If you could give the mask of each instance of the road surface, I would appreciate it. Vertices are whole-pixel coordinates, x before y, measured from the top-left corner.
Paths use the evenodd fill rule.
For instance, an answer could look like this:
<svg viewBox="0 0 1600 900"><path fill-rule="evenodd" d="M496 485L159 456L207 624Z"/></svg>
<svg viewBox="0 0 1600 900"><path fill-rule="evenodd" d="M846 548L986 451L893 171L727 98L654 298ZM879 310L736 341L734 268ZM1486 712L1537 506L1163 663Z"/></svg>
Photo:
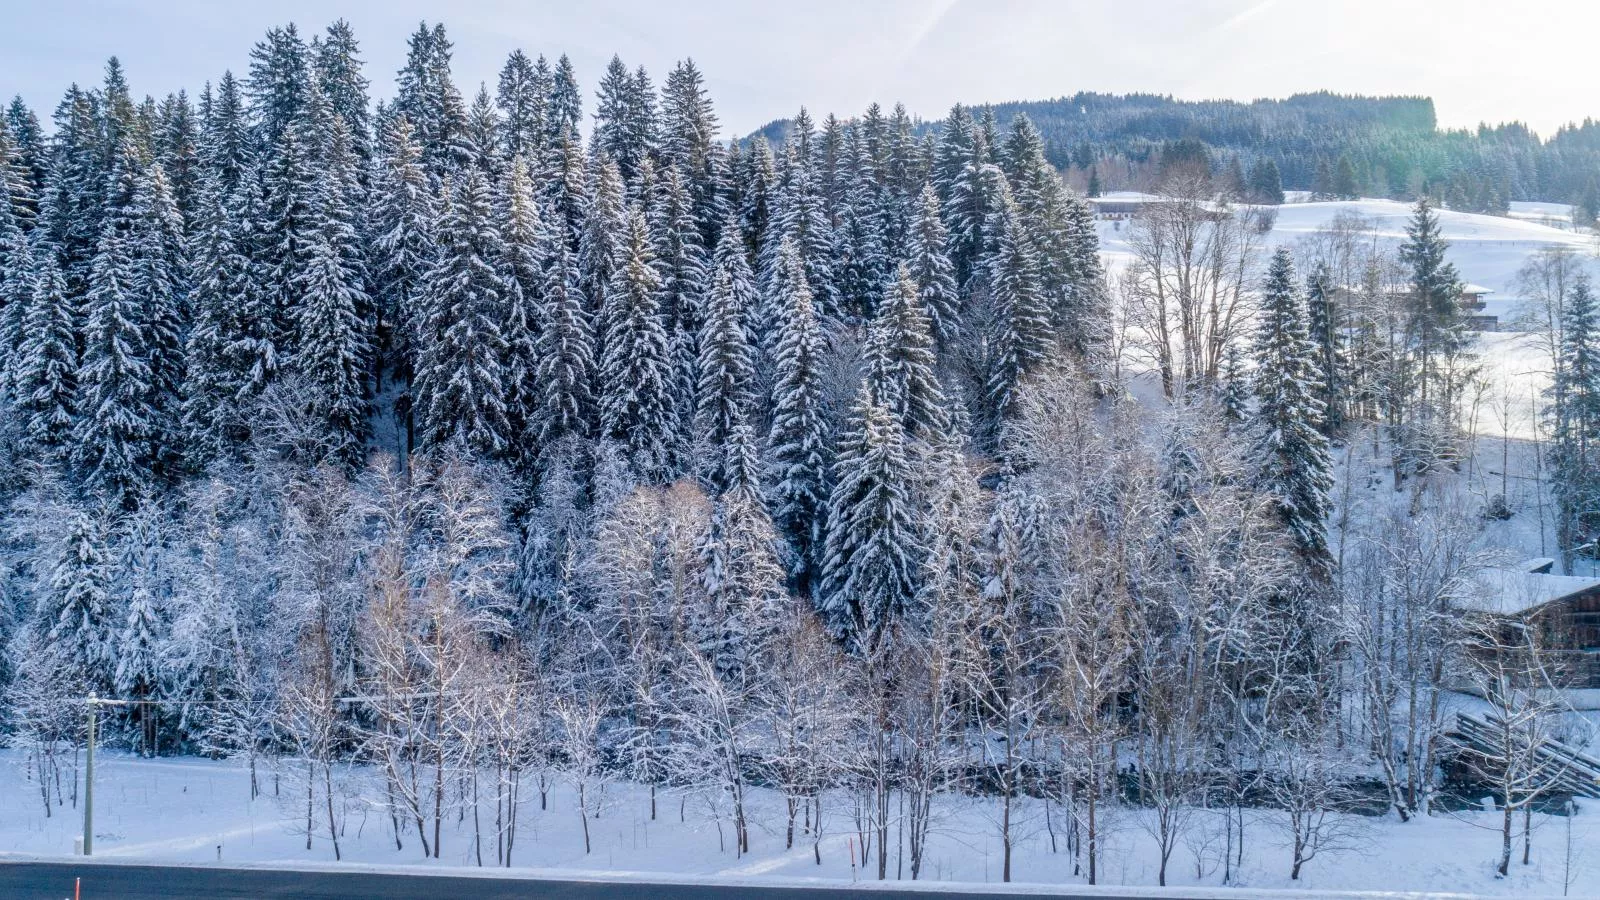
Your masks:
<svg viewBox="0 0 1600 900"><path fill-rule="evenodd" d="M997 898L1056 897L1068 900L1106 900L1105 895L1073 895L1069 886L1060 895L984 891L856 890L849 885L808 887L781 885L756 888L746 883L722 886L699 884L581 881L362 872L303 871L201 866L90 863L70 861L0 862L0 897L9 900L62 900L73 896L75 880L81 878L81 900L168 900L174 898L300 898L304 900L366 900L508 900L513 897L534 900L735 900L752 896L764 900L834 900L878 896L898 900L993 900ZM1151 893L1166 900L1183 900L1182 894Z"/></svg>

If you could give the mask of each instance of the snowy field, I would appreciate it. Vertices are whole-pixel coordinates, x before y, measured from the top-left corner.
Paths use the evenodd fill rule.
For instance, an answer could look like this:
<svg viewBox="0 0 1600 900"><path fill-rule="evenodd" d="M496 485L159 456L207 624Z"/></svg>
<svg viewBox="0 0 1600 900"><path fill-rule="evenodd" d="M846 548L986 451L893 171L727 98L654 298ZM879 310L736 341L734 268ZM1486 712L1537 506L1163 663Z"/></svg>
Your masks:
<svg viewBox="0 0 1600 900"><path fill-rule="evenodd" d="M1570 207L1563 204L1513 203L1511 216L1504 217L1437 209L1444 238L1452 243L1447 253L1464 281L1490 288L1488 312L1505 316L1507 311L1495 305L1509 303L1517 294L1517 273L1524 263L1543 248L1566 246L1592 258L1597 250L1595 235L1570 230ZM1295 244L1333 221L1340 213L1355 213L1373 222L1378 242L1396 248L1405 238L1405 229L1414 209L1411 203L1382 199L1362 200L1288 203L1279 207L1277 219L1265 242L1269 251L1284 244L1293 248ZM1125 238L1131 223L1126 220L1101 220L1097 224L1103 255L1109 267L1118 268L1132 258Z"/></svg>
<svg viewBox="0 0 1600 900"><path fill-rule="evenodd" d="M1561 203L1514 203L1510 218L1438 209L1442 234L1450 243L1447 255L1464 281L1490 288L1486 311L1507 323L1519 313L1518 271L1541 250L1562 246L1577 251L1593 275L1600 276L1600 242L1594 234L1571 231L1571 207ZM1463 412L1476 422L1476 434L1489 437L1507 434L1515 438L1532 439L1535 435L1534 405L1545 403L1543 395L1549 384L1549 358L1532 334L1502 331L1480 334L1478 344L1483 386L1473 401L1477 407ZM1355 213L1373 223L1375 241L1391 251L1405 241L1405 228L1415 208L1409 203L1380 199L1363 199L1354 201L1291 202L1279 207L1275 225L1264 241L1266 253L1282 245L1292 249L1343 213ZM1133 261L1126 237L1133 224L1126 219L1097 220L1103 260L1109 271L1118 271ZM1129 193L1115 196L1146 197Z"/></svg>
<svg viewBox="0 0 1600 900"><path fill-rule="evenodd" d="M819 867L808 842L785 853L780 797L756 790L751 853L742 859L720 845L717 824L697 797L663 797L658 821L650 822L644 792L620 784L608 787L602 813L593 821L594 851L585 856L573 795L558 781L543 812L529 777L513 860L517 868L564 872L630 872L745 879L763 877L850 880L853 831L846 797L829 797ZM265 796L249 801L246 773L235 764L194 759L146 760L106 755L97 763L96 856L123 860L211 862L296 864L333 862L332 848L322 835L308 852L285 779L282 799L274 799L270 775ZM1258 888L1447 891L1523 897L1562 895L1567 819L1536 816L1532 866L1514 865L1510 878L1495 879L1492 869L1498 838L1495 814L1445 815L1401 825L1397 820L1349 817L1354 829L1346 848L1321 855L1308 864L1299 883L1289 881L1289 854L1274 813L1262 811L1249 819L1243 876L1235 884ZM996 809L988 800L951 799L941 805L927 879L988 884L1000 881L1000 853L993 826ZM81 827L81 813L66 806L47 819L17 754L0 754L0 854L66 856ZM413 834L398 851L384 811L351 798L344 809L343 859L347 864L424 865ZM1155 846L1135 810L1112 810L1103 885L1150 885L1156 882ZM1043 808L1035 802L1023 809L1026 836L1015 863L1015 881L1043 884L1082 884L1065 852L1054 854ZM1220 886L1220 834L1206 811L1196 811L1190 830L1194 837L1178 846L1171 860L1170 884ZM1571 897L1600 896L1600 803L1571 820L1574 851ZM441 866L476 866L471 813L448 819ZM365 776L358 770L345 773L351 794ZM493 865L493 837L485 837L485 862ZM492 830L493 808L484 812L485 832ZM899 860L891 849L891 879Z"/></svg>

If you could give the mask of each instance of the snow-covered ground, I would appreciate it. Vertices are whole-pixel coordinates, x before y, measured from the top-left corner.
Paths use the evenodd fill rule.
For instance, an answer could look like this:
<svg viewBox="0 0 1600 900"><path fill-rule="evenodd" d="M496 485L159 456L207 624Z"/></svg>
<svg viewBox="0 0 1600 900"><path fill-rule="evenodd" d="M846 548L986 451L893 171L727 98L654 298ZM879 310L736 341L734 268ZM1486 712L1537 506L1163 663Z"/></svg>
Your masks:
<svg viewBox="0 0 1600 900"><path fill-rule="evenodd" d="M808 843L784 852L780 798L766 791L753 791L755 822L749 856L737 858L731 844L720 846L716 824L692 795L681 808L676 795L662 799L658 821L650 822L644 792L622 784L608 787L605 809L592 823L594 851L586 856L571 790L558 782L543 812L529 780L513 860L517 867L566 872L622 871L690 876L851 879L852 828L846 797L829 798L820 867ZM144 760L112 755L97 761L95 855L126 860L217 862L245 863L331 863L333 851L324 835L305 848L302 807L271 793L250 802L245 771L236 764L196 759ZM1567 818L1536 816L1532 866L1515 865L1509 879L1495 879L1491 868L1498 846L1497 818L1488 812L1400 823L1396 820L1350 817L1356 828L1347 848L1308 862L1299 884L1288 880L1289 856L1274 812L1260 811L1248 821L1245 863L1237 884L1260 888L1453 891L1509 896L1561 895ZM993 825L997 810L990 799L950 798L942 803L925 879L990 884L1000 880L1000 850ZM81 813L68 806L47 817L16 753L0 754L0 854L67 856L81 827ZM474 866L472 817L449 817L440 861L424 861L414 835L406 833L404 850L396 850L385 812L352 799L347 805L341 849L346 864ZM1155 845L1135 810L1112 810L1102 884L1149 885L1156 881ZM1051 884L1082 883L1066 853L1053 853L1043 808L1032 801L1022 809L1024 837L1014 864L1014 881ZM1570 896L1600 896L1600 804L1592 804L1571 821L1575 879ZM1219 842L1195 839L1177 847L1168 880L1175 885L1220 885ZM1197 811L1189 830L1198 838L1216 830L1205 811ZM344 776L352 789L367 775L357 769ZM493 809L486 806L483 827L492 836ZM485 862L494 865L491 836L484 846ZM891 878L898 869L898 854L890 852Z"/></svg>
<svg viewBox="0 0 1600 900"><path fill-rule="evenodd" d="M1451 243L1447 253L1464 281L1490 288L1486 311L1507 324L1519 311L1518 271L1541 250L1564 246L1577 252L1595 275L1600 276L1600 244L1594 234L1569 230L1542 221L1547 218L1570 228L1570 206L1564 204L1515 203L1510 218L1445 210L1438 211L1442 234ZM1487 384L1480 399L1482 406L1493 402L1515 407L1507 417L1481 410L1479 434L1493 435L1508 427L1513 437L1532 438L1534 421L1527 408L1548 386L1549 359L1534 338L1529 334L1506 331L1481 334L1479 344L1482 378ZM1405 228L1413 212L1412 204L1382 199L1363 199L1354 201L1290 202L1277 208L1276 222L1264 242L1268 251L1279 246L1294 247L1342 214L1355 213L1372 223L1374 239L1381 245L1394 250L1405 240ZM1126 237L1134 224L1126 219L1103 219L1096 222L1104 261L1109 271L1118 271L1133 259ZM1127 197L1148 197L1128 192Z"/></svg>
<svg viewBox="0 0 1600 900"><path fill-rule="evenodd" d="M1514 203L1511 217L1493 216L1442 209L1438 211L1443 236L1452 243L1447 255L1465 281L1489 287L1496 293L1489 295L1490 313L1506 315L1496 304L1507 304L1517 296L1517 272L1529 258L1547 247L1564 246L1593 257L1598 247L1594 235L1570 230L1570 207L1562 204ZM1294 244L1333 221L1340 213L1355 213L1374 223L1378 242L1396 247L1405 239L1405 227L1414 209L1410 203L1371 198L1352 201L1292 202L1278 207L1276 224L1265 240L1269 248ZM1104 220L1097 223L1102 249L1109 265L1120 266L1130 258L1126 237L1130 221ZM1545 223L1546 219L1567 225L1566 229Z"/></svg>
<svg viewBox="0 0 1600 900"><path fill-rule="evenodd" d="M1572 204L1526 201L1512 201L1509 205L1508 215L1513 218L1526 220L1565 230L1571 230L1573 226L1573 209Z"/></svg>

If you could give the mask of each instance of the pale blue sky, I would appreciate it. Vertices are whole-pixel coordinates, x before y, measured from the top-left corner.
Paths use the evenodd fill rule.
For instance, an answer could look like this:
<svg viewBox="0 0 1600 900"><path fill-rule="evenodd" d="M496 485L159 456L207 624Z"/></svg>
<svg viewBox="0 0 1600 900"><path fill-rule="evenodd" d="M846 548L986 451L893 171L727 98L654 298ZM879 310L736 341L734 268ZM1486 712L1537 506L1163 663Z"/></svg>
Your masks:
<svg viewBox="0 0 1600 900"><path fill-rule="evenodd" d="M1418 93L1435 97L1442 124L1458 126L1516 118L1547 134L1562 122L1600 115L1600 84L1594 52L1600 19L1594 0L969 0L739 0L735 2L648 0L285 0L270 3L212 0L0 0L0 95L20 93L46 117L68 82L95 83L107 55L121 57L137 95L198 87L228 67L242 75L250 46L268 26L294 21L308 34L341 15L356 27L377 96L388 96L409 35L420 19L443 20L454 41L457 80L465 94L493 78L509 50L571 56L582 81L588 114L598 73L614 51L660 80L674 60L691 55L704 71L727 133L742 133L806 104L816 113L855 114L871 100L904 102L915 115L939 117L951 103L1043 98L1083 90L1168 92L1184 98L1279 96L1319 88L1362 93Z"/></svg>

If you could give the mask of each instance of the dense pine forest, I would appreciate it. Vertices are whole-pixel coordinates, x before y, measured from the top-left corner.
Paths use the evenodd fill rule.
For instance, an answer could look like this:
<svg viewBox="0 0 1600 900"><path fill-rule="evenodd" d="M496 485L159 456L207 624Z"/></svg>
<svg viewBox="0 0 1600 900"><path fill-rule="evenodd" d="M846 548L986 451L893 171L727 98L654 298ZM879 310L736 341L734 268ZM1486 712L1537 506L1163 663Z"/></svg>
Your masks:
<svg viewBox="0 0 1600 900"><path fill-rule="evenodd" d="M1046 107L955 109L934 127L876 105L849 119L798 112L774 141L723 136L700 72L684 60L660 82L615 58L591 94L566 60L510 54L495 86L458 87L444 26L419 27L392 97L375 100L354 33L341 21L318 35L274 28L250 51L248 68L183 95L139 99L115 58L96 87L70 86L45 129L37 113L13 101L0 127L0 686L0 725L47 811L69 804L87 697L109 698L101 740L134 753L229 756L250 767L253 789L292 795L306 839L339 854L355 765L373 774L381 828L405 851L438 859L444 821L489 802L478 858L511 865L518 810L557 778L575 786L585 842L611 781L648 786L651 819L689 791L709 798L734 854L773 840L821 854L824 815L853 819L868 877L922 877L936 799L960 793L994 798L1006 880L1028 801L1090 882L1104 879L1107 811L1146 807L1162 875L1202 810L1226 837L1225 866L1243 860L1247 807L1289 809L1295 870L1347 840L1341 812L1375 804L1404 819L1427 815L1440 795L1446 721L1437 698L1473 668L1475 633L1451 606L1488 558L1474 542L1477 517L1434 489L1465 453L1460 406L1473 351L1425 184L1437 162L1388 164L1389 152L1501 159L1511 195L1570 192L1577 175L1523 172L1512 145L1545 159L1589 128L1540 145L1515 136L1435 136L1427 102L1299 98L1273 106L1201 108L1213 147L1269 146L1289 187L1337 146L1367 182L1422 198L1397 258L1260 252L1258 221L1224 159L1173 160L1163 174L1170 199L1132 226L1137 260L1115 279L1103 271L1092 215L1056 164L1110 178L1171 103L1082 97L1088 132ZM1579 282L1561 343L1568 547L1584 544L1600 384L1593 301ZM1340 516L1335 449L1372 436L1410 500L1395 515ZM744 799L757 785L787 798L787 822L754 828ZM1136 356L1160 379L1161 398L1137 400L1122 370ZM1502 707L1544 723L1554 708L1507 689ZM1511 753L1480 767L1509 784L1531 764ZM1506 788L1506 865L1513 819L1539 792ZM1323 134L1319 110L1350 128Z"/></svg>
<svg viewBox="0 0 1600 900"><path fill-rule="evenodd" d="M1600 124L1589 120L1564 127L1544 140L1520 123L1481 126L1474 130L1439 129L1429 98L1340 96L1324 92L1247 103L1227 100L1181 101L1166 96L1081 93L1049 100L992 104L993 113L1004 123L1019 113L1027 115L1042 135L1046 157L1088 192L1119 189L1156 190L1174 161L1202 157L1264 202L1274 202L1274 190L1302 190L1327 198L1380 197L1407 199L1425 194L1456 209L1503 214L1511 200L1577 203L1591 222L1600 214ZM758 133L779 142L790 123L786 119L773 122ZM918 122L918 134L931 132L937 125Z"/></svg>

